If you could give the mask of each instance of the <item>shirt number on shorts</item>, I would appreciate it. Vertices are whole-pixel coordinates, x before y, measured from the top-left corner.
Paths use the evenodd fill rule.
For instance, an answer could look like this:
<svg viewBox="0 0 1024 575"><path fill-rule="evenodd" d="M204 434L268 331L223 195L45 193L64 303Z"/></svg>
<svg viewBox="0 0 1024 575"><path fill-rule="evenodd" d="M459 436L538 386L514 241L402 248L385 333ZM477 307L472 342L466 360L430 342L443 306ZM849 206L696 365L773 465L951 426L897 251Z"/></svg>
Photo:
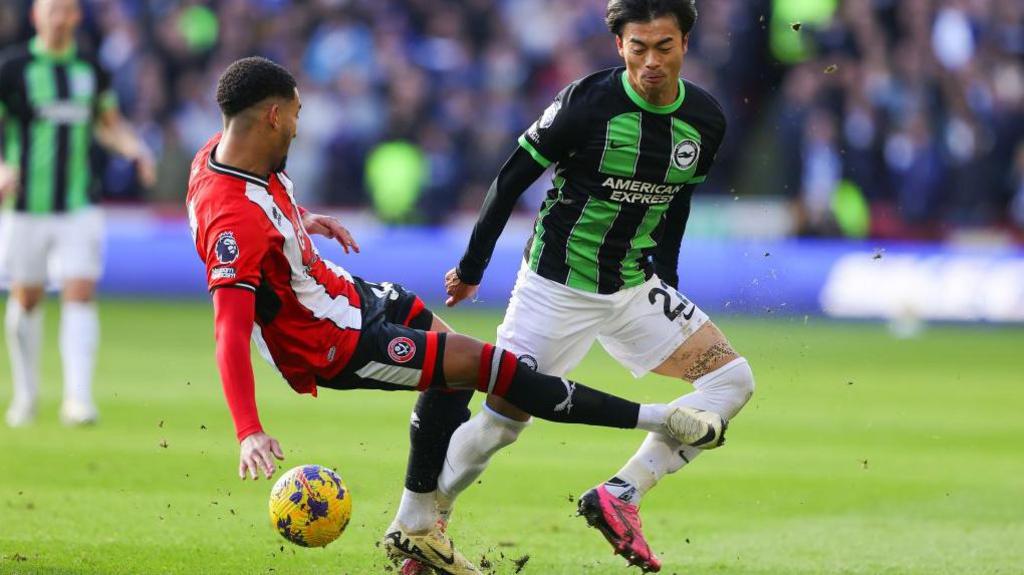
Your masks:
<svg viewBox="0 0 1024 575"><path fill-rule="evenodd" d="M655 305L660 297L663 297L662 304L663 312L666 318L671 321L675 321L680 315L686 320L690 320L695 312L696 306L676 291L675 293L681 299L681 303L674 308L671 307L671 301L670 288L662 281L662 287L653 288L648 295L648 299L651 304ZM683 312L689 307L688 313Z"/></svg>

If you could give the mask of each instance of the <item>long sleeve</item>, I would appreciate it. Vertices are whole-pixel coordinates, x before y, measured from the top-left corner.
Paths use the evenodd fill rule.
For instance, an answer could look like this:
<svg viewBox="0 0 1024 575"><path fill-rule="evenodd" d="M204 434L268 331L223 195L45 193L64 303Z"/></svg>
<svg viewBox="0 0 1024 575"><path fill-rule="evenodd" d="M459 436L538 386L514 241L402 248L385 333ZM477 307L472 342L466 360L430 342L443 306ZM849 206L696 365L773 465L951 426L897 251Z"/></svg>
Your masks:
<svg viewBox="0 0 1024 575"><path fill-rule="evenodd" d="M519 198L528 187L541 176L546 168L561 161L573 152L587 126L588 111L585 103L574 97L576 82L562 90L543 113L518 139L519 145L501 169L489 189L466 251L457 268L458 277L466 284L478 285L493 253L494 247L510 216Z"/></svg>
<svg viewBox="0 0 1024 575"><path fill-rule="evenodd" d="M677 193L665 214L660 235L654 257L655 270L659 277L674 288L678 288L679 279L678 274L678 262L682 239L685 231L690 212L691 200L695 185L687 185Z"/></svg>
<svg viewBox="0 0 1024 575"><path fill-rule="evenodd" d="M255 383L250 354L250 341L255 315L255 295L251 290L240 288L219 288L213 292L216 346L216 358L221 377L223 391L235 425L236 437L240 441L253 433L262 431L255 399Z"/></svg>
<svg viewBox="0 0 1024 575"><path fill-rule="evenodd" d="M513 153L503 166L494 180L485 198L479 217L470 237L469 243L457 269L458 276L465 284L478 285L491 258L495 245L507 222L518 200L527 188L543 174L545 167L538 163L521 145Z"/></svg>

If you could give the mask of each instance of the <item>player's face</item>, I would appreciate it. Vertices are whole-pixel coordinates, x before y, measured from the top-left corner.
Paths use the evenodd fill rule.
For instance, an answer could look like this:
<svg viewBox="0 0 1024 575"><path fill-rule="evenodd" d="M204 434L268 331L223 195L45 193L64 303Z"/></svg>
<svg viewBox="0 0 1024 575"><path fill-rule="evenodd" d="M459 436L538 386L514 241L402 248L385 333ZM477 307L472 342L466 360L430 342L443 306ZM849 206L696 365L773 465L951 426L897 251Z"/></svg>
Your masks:
<svg viewBox="0 0 1024 575"><path fill-rule="evenodd" d="M298 91L296 88L294 98L288 101L284 101L277 107L275 126L275 137L276 147L280 156L279 161L282 168L286 159L291 142L297 135L297 130L299 114L301 107L301 99Z"/></svg>
<svg viewBox="0 0 1024 575"><path fill-rule="evenodd" d="M81 19L81 11L77 0L36 0L33 6L32 15L34 24L38 33L44 38L64 41L72 39L75 31Z"/></svg>
<svg viewBox="0 0 1024 575"><path fill-rule="evenodd" d="M667 90L670 98L674 96L675 89L688 45L688 36L683 35L674 16L668 15L645 22L630 22L623 27L621 36L615 37L619 54L623 57L631 82L641 95L661 97Z"/></svg>

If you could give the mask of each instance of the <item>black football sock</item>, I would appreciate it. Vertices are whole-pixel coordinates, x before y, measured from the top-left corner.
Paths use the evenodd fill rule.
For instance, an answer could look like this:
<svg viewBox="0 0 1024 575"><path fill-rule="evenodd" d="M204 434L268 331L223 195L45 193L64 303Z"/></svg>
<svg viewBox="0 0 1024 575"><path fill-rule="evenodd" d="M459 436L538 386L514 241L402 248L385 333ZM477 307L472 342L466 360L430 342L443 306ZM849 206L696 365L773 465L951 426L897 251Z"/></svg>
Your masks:
<svg viewBox="0 0 1024 575"><path fill-rule="evenodd" d="M552 421L620 428L637 428L640 405L569 380L538 373L521 363L510 352L485 344L477 385L478 390L495 394L502 397L517 407L533 416Z"/></svg>
<svg viewBox="0 0 1024 575"><path fill-rule="evenodd" d="M428 493L437 489L437 480L442 470L450 439L455 430L470 417L469 402L473 394L473 390L451 391L438 388L431 388L421 393L413 412L410 424L410 449L406 473L405 486L408 490L418 493Z"/></svg>

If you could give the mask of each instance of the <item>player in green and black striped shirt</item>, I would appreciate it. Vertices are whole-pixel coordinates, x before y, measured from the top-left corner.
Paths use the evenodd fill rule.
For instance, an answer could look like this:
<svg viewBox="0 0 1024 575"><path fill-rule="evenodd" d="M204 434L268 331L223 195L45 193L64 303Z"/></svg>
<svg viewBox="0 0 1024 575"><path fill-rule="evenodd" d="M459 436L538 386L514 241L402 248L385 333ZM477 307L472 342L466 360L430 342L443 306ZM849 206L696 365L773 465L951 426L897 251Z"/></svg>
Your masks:
<svg viewBox="0 0 1024 575"><path fill-rule="evenodd" d="M98 338L98 320L94 299L95 285L102 269L102 217L95 203L95 181L90 169L89 151L94 135L103 145L136 161L142 183L151 186L156 176L149 152L121 119L108 76L94 59L78 51L73 36L82 16L77 0L35 0L31 14L38 34L26 45L9 48L0 53L0 195L3 199L3 215L0 224L0 263L11 286L6 315L7 340L12 361L14 399L5 416L9 426L25 425L34 419L42 316L38 306L50 271L62 290L61 348L64 370L64 401L60 412L65 424L93 423L97 415L91 392L91 380Z"/></svg>
<svg viewBox="0 0 1024 575"><path fill-rule="evenodd" d="M498 345L518 355L520 360L547 374L564 375L580 362L595 340L638 377L650 371L693 382L695 390L673 403L716 413L728 422L752 395L754 381L750 367L703 312L676 290L678 254L694 188L706 178L725 133L726 120L716 100L703 89L679 76L696 16L694 0L609 0L606 21L626 66L597 72L567 86L534 124L519 138L519 146L500 171L487 196L463 259L446 277L449 306L475 294L496 242L519 196L550 166L554 167L553 185L539 212L504 321L498 330ZM580 512L632 563L653 571L661 567L641 533L637 507L641 497L660 478L681 468L702 450L651 433L635 456L611 479L580 497ZM516 438L529 418L498 399L489 397L486 409L454 433L439 484L439 499L443 508L482 471L493 453ZM572 409L573 390L567 385L566 409Z"/></svg>

